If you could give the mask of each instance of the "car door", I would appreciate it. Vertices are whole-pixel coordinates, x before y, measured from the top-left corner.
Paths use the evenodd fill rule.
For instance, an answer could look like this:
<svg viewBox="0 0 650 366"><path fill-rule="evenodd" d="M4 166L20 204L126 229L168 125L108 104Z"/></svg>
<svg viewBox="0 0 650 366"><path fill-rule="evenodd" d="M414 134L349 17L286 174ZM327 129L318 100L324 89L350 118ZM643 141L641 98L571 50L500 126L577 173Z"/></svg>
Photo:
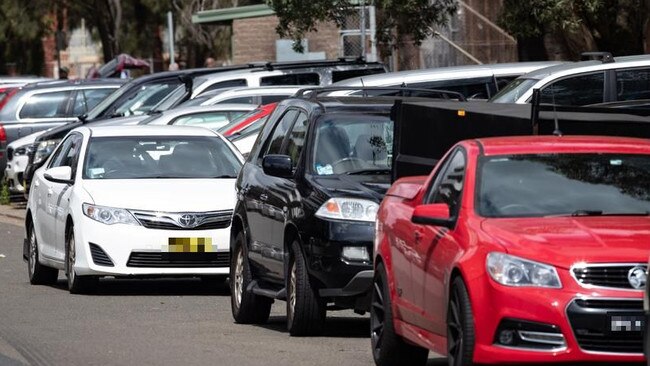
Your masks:
<svg viewBox="0 0 650 366"><path fill-rule="evenodd" d="M440 315L445 313L445 301L446 287L444 281L448 264L452 262L458 246L454 229L439 226L414 224L414 240L418 260L412 262L412 273L415 301L419 308L423 309L423 316L419 325L425 329L441 335L446 334L446 326L445 317ZM446 168L437 176L424 198L422 204L444 203L448 205L451 219L455 220L458 216L460 211L467 159L464 149L460 147L453 152Z"/></svg>
<svg viewBox="0 0 650 366"><path fill-rule="evenodd" d="M290 211L295 208L295 204L300 201L295 178L270 177L269 182L268 199L266 204L269 209L269 214L268 218L271 229L271 234L272 242L280 250L279 255L274 255L269 258L269 268L275 277L284 278L284 261L286 254L284 245L285 241L284 235L286 223L289 221ZM304 111L299 111L287 134L279 151L271 150L268 153L276 153L289 156L292 161L294 173L299 163L306 136L308 121L308 114Z"/></svg>
<svg viewBox="0 0 650 366"><path fill-rule="evenodd" d="M278 260L282 260L283 252L283 243L274 242L273 227L272 223L276 214L268 203L269 193L278 178L269 176L264 173L262 166L263 157L268 154L280 152L286 135L298 113L296 109L289 109L280 116L268 137L259 151L257 158L245 167L244 176L245 185L240 188L244 198L247 219L249 226L249 259L257 265L262 273L268 273L270 277L281 281L276 272L271 272L271 268Z"/></svg>
<svg viewBox="0 0 650 366"><path fill-rule="evenodd" d="M52 258L56 258L55 224L56 206L52 205L55 186L58 184L44 179L44 171L52 167L59 166L72 145L73 136L71 135L62 141L55 151L46 168L39 170L35 175L32 187L33 191L30 199L36 199L34 217L35 215L35 225L37 232L37 238L41 245L41 254L46 257Z"/></svg>
<svg viewBox="0 0 650 366"><path fill-rule="evenodd" d="M67 217L69 210L70 197L72 193L73 185L61 183L52 183L51 187L52 193L50 197L51 201L51 205L55 208L54 223L55 255L63 261L65 254L65 229ZM73 180L76 175L78 158L80 153L83 138L81 134L73 133L70 137L70 148L63 154L61 159L57 166L69 166L72 171Z"/></svg>

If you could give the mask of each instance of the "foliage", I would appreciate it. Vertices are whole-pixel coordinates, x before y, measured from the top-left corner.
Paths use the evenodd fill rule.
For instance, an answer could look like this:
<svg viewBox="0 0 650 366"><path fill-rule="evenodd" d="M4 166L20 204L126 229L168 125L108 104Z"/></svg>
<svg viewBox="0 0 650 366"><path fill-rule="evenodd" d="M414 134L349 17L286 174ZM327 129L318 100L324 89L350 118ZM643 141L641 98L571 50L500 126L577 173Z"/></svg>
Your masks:
<svg viewBox="0 0 650 366"><path fill-rule="evenodd" d="M427 37L434 33L434 27L446 24L449 18L456 10L456 0L375 0L374 4L378 13L377 34L379 42L396 47L406 38L418 45ZM347 0L314 0L310 1L298 0L266 0L279 17L279 24L276 30L281 37L288 37L294 40L294 49L299 52L303 51L301 41L307 33L317 31L318 22L332 21L341 27L345 20L346 16L355 11L355 7L359 2Z"/></svg>
<svg viewBox="0 0 650 366"><path fill-rule="evenodd" d="M52 7L48 0L32 0L28 1L0 0L0 73L7 72L6 67L13 64L18 72L24 74L39 74L43 63L43 55L41 37L47 34L47 30L54 20L48 15Z"/></svg>
<svg viewBox="0 0 650 366"><path fill-rule="evenodd" d="M10 193L8 187L4 179L0 185L0 205L9 205L10 203Z"/></svg>

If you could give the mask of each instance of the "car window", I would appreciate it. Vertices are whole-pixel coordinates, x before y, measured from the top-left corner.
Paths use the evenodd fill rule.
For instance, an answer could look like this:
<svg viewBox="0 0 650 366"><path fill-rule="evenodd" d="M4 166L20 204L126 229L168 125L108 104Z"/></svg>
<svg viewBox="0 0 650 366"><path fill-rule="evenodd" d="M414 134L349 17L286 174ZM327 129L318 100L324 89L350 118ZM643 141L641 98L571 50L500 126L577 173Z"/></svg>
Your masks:
<svg viewBox="0 0 650 366"><path fill-rule="evenodd" d="M260 81L261 86L291 85L320 85L320 77L318 73L291 73L293 74L278 75L274 76L262 77Z"/></svg>
<svg viewBox="0 0 650 366"><path fill-rule="evenodd" d="M264 105L281 101L288 98L290 95L265 95L261 96L261 104Z"/></svg>
<svg viewBox="0 0 650 366"><path fill-rule="evenodd" d="M180 81L176 82L172 82L159 84L149 84L141 86L128 100L123 103L115 110L114 115L121 116L141 115L145 114L160 102L163 98L176 89L176 88L180 83Z"/></svg>
<svg viewBox="0 0 650 366"><path fill-rule="evenodd" d="M497 90L501 90L518 77L516 76L501 76L499 77L495 77L496 82Z"/></svg>
<svg viewBox="0 0 650 366"><path fill-rule="evenodd" d="M464 184L465 166L466 161L464 153L460 148L456 150L447 164L436 177L430 191L425 198L424 204L439 203L444 203L448 205L451 217L456 217L460 208L462 188Z"/></svg>
<svg viewBox="0 0 650 366"><path fill-rule="evenodd" d="M296 117L298 113L298 110L291 109L284 114L276 125L271 138L268 141L268 147L264 155L273 154L280 154L282 146L283 141L288 131Z"/></svg>
<svg viewBox="0 0 650 366"><path fill-rule="evenodd" d="M601 103L603 102L604 92L604 72L589 74L566 78L558 81L548 86L544 87L541 91L541 103L561 105L578 106Z"/></svg>
<svg viewBox="0 0 650 366"><path fill-rule="evenodd" d="M508 84L503 88L499 87L500 91L489 100L490 102L497 103L515 103L533 86L540 80L534 79L518 78Z"/></svg>
<svg viewBox="0 0 650 366"><path fill-rule="evenodd" d="M287 141L286 154L291 158L293 165L294 170L297 165L301 152L305 142L306 135L308 123L308 115L304 112L300 112L292 128Z"/></svg>
<svg viewBox="0 0 650 366"><path fill-rule="evenodd" d="M381 73L383 73L386 71L382 68L370 68L366 69L362 69L342 70L332 70L332 83L336 83L336 82L352 78L359 77Z"/></svg>
<svg viewBox="0 0 650 366"><path fill-rule="evenodd" d="M474 79L436 81L432 82L414 83L408 85L408 87L427 89L449 90L463 94L466 98L481 99L488 99L490 95L489 94L488 84L493 82L492 78L476 78Z"/></svg>
<svg viewBox="0 0 650 366"><path fill-rule="evenodd" d="M238 87L246 87L248 82L244 79L233 79L235 80L230 80L219 82L216 83L211 85L202 91L201 94L205 93L206 92L215 90L220 89L228 89Z"/></svg>
<svg viewBox="0 0 650 366"><path fill-rule="evenodd" d="M227 103L238 104L257 104L254 102L254 98L253 96L250 96L246 97L238 97L220 100L213 104L223 104Z"/></svg>
<svg viewBox="0 0 650 366"><path fill-rule="evenodd" d="M650 99L650 69L634 69L632 70L620 70L616 72L617 84L617 100L622 101L629 100Z"/></svg>
<svg viewBox="0 0 650 366"><path fill-rule="evenodd" d="M219 111L220 112L201 113L193 114L179 117L173 120L170 124L177 125L199 126L208 128L216 131L218 129L222 127L230 122L229 117L229 112Z"/></svg>
<svg viewBox="0 0 650 366"><path fill-rule="evenodd" d="M111 88L102 88L100 89L93 89L77 90L76 96L72 113L72 116L79 116L85 114L101 102L105 98L117 89Z"/></svg>
<svg viewBox="0 0 650 366"><path fill-rule="evenodd" d="M76 133L69 136L61 145L61 149L58 151L56 156L52 159L51 163L48 168L52 168L56 167L67 166L71 167L73 172L73 177L76 170L76 163L79 153L82 141L82 137Z"/></svg>
<svg viewBox="0 0 650 366"><path fill-rule="evenodd" d="M59 91L55 92L49 92L33 94L24 104L19 113L19 117L23 119L30 118L44 118L67 117L66 112L71 91Z"/></svg>

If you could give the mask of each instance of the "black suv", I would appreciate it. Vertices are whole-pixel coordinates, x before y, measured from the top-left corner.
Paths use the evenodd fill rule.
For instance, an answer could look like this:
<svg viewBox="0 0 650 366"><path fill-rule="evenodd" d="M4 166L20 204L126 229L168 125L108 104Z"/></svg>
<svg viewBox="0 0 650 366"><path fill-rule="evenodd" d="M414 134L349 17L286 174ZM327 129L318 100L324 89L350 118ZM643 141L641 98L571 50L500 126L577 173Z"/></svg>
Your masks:
<svg viewBox="0 0 650 366"><path fill-rule="evenodd" d="M237 199L231 231L231 301L233 316L238 323L264 323L268 318L273 299L287 300L288 329L291 335L315 335L321 330L327 310L351 308L360 313L367 311L369 304L368 292L373 278L372 257L376 211L391 182L393 126L390 113L396 97L319 97L313 92L298 92L297 97L280 102L261 132L237 180Z"/></svg>

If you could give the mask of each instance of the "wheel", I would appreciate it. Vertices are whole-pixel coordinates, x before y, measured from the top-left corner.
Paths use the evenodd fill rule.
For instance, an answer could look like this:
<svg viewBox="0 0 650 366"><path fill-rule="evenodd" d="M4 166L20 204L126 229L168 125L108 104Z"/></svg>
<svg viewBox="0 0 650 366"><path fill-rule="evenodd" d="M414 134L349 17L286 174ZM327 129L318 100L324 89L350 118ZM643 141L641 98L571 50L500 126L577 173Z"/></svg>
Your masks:
<svg viewBox="0 0 650 366"><path fill-rule="evenodd" d="M289 277L287 283L287 326L291 336L308 336L319 335L322 331L326 314L325 304L317 295L316 290L312 287L310 282L306 264L304 259L299 241L295 240L292 244L291 249L292 257L290 262Z"/></svg>
<svg viewBox="0 0 650 366"><path fill-rule="evenodd" d="M76 262L76 246L73 229L71 226L67 235L66 246L66 272L68 288L71 294L80 294L87 293L95 289L98 283L98 277L94 276L81 276L77 275L74 269L74 266Z"/></svg>
<svg viewBox="0 0 650 366"><path fill-rule="evenodd" d="M426 365L428 354L428 350L405 342L403 338L395 332L390 296L384 267L381 263L377 266L373 283L373 290L370 314L371 338L371 342L373 357L376 365L380 366L405 365Z"/></svg>
<svg viewBox="0 0 650 366"><path fill-rule="evenodd" d="M231 306L233 318L237 323L246 324L258 324L265 323L269 317L273 300L269 298L262 297L246 291L252 280L252 276L244 250L245 241L244 234L240 232L235 238L234 253L231 259L231 272L230 276L231 282Z"/></svg>
<svg viewBox="0 0 650 366"><path fill-rule="evenodd" d="M452 283L448 308L447 321L447 350L448 364L451 366L464 366L473 364L473 355L475 338L473 317L468 293L465 285L461 277L456 277Z"/></svg>
<svg viewBox="0 0 650 366"><path fill-rule="evenodd" d="M39 257L38 244L33 223L31 223L28 232L29 237L28 250L28 272L30 283L33 285L50 285L56 283L58 276L58 270L54 268L48 267L39 263Z"/></svg>

